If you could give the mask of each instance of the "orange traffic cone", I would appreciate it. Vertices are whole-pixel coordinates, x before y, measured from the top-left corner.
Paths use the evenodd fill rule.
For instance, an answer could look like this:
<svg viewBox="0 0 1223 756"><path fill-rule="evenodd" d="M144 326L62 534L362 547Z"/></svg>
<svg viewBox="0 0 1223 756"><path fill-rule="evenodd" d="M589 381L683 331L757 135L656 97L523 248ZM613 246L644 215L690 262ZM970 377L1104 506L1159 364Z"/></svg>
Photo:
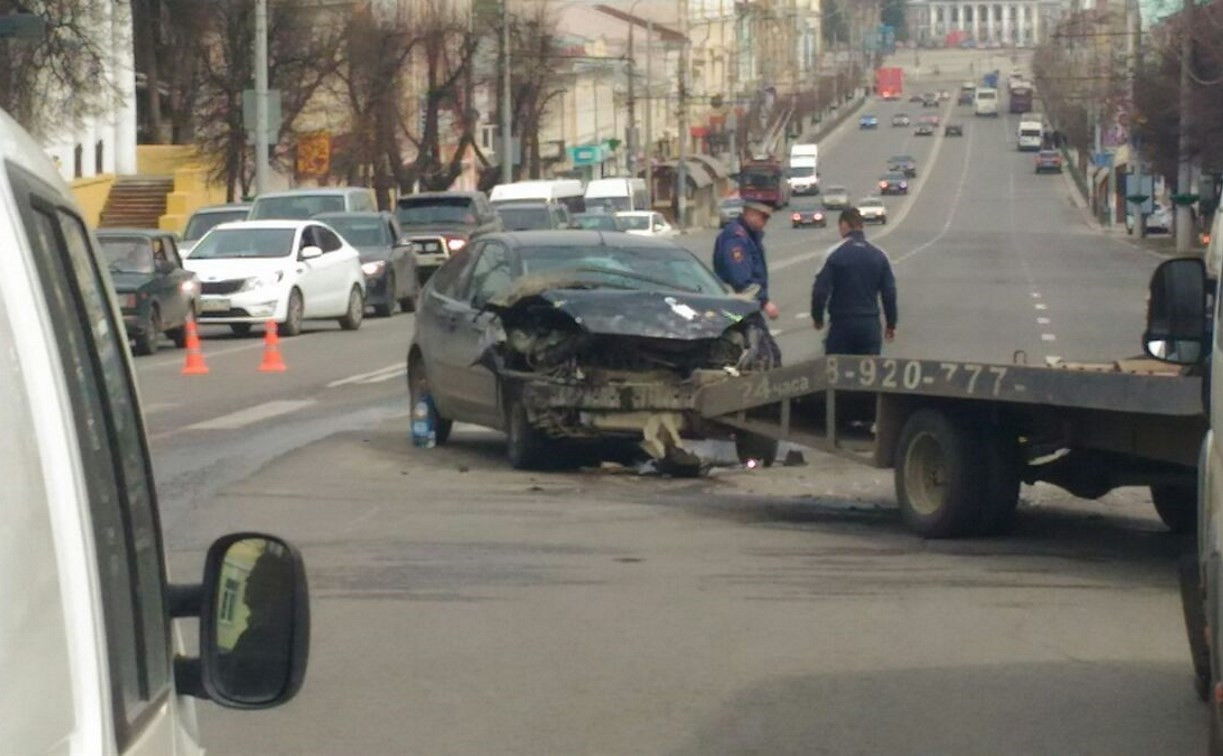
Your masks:
<svg viewBox="0 0 1223 756"><path fill-rule="evenodd" d="M210 372L205 362L202 352L196 324L194 318L188 318L185 326L186 330L186 356L184 365L181 372L182 375L204 375Z"/></svg>
<svg viewBox="0 0 1223 756"><path fill-rule="evenodd" d="M285 372L287 368L280 351L277 325L274 320L269 320L265 329L265 350L262 363L259 368L259 372Z"/></svg>

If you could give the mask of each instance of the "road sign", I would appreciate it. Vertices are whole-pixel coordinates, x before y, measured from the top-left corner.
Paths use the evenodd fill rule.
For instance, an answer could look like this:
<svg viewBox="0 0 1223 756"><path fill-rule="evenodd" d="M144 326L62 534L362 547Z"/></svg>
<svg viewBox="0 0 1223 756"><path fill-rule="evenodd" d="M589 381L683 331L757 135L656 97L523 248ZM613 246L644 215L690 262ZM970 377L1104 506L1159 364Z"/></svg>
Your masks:
<svg viewBox="0 0 1223 756"><path fill-rule="evenodd" d="M323 176L330 172L331 146L331 134L325 130L302 135L298 138L296 160L296 173L300 176Z"/></svg>
<svg viewBox="0 0 1223 756"><path fill-rule="evenodd" d="M281 97L281 90L268 90L268 145L277 145L282 118ZM242 97L243 127L246 131L251 142L255 141L257 99L255 89L243 90Z"/></svg>
<svg viewBox="0 0 1223 756"><path fill-rule="evenodd" d="M576 166L583 166L596 165L603 162L603 149L602 145L586 145L586 146L569 147L569 154L571 162Z"/></svg>

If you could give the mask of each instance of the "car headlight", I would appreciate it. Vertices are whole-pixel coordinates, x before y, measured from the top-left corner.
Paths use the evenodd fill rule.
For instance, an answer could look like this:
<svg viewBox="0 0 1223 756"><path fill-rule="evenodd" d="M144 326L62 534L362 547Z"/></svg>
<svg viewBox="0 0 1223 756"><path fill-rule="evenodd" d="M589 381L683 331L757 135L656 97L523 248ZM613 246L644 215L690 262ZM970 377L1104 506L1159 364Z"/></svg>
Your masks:
<svg viewBox="0 0 1223 756"><path fill-rule="evenodd" d="M380 275L385 269L386 265L386 261L373 261L362 264L361 269L366 276L373 277Z"/></svg>
<svg viewBox="0 0 1223 756"><path fill-rule="evenodd" d="M243 285L241 291L249 291L258 289L267 286L272 286L278 283L284 278L284 271L277 271L277 272L260 276L248 278Z"/></svg>
<svg viewBox="0 0 1223 756"><path fill-rule="evenodd" d="M183 281L180 285L181 292L185 294L190 294L195 292L199 289L197 282L191 278Z"/></svg>
<svg viewBox="0 0 1223 756"><path fill-rule="evenodd" d="M814 220L816 221L820 221L824 219L824 214L822 213L815 213L814 216Z"/></svg>
<svg viewBox="0 0 1223 756"><path fill-rule="evenodd" d="M467 246L467 240L462 238L449 238L446 243L447 249L452 253L460 251Z"/></svg>

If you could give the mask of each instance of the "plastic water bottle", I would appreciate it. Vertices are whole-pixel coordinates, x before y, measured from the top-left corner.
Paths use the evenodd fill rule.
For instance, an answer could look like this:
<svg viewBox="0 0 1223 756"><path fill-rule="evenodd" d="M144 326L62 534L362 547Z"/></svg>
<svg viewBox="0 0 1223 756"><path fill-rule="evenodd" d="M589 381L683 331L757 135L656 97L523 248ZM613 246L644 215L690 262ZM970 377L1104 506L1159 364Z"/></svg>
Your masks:
<svg viewBox="0 0 1223 756"><path fill-rule="evenodd" d="M424 448L432 448L436 446L435 414L432 400L429 395L424 395L413 408L412 417L412 438L414 446Z"/></svg>

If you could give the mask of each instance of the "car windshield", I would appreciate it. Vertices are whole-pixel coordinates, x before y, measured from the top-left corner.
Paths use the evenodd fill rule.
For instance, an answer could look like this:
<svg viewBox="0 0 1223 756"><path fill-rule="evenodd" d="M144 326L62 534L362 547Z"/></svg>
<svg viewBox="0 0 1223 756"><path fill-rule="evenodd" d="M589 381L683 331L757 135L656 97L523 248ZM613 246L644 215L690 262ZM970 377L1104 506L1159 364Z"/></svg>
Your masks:
<svg viewBox="0 0 1223 756"><path fill-rule="evenodd" d="M625 196L613 197L585 198L585 204L586 209L593 212L612 213L623 211L627 211L632 209L630 199Z"/></svg>
<svg viewBox="0 0 1223 756"><path fill-rule="evenodd" d="M523 275L571 271L576 279L589 281L591 285L654 291L676 290L721 295L727 293L720 281L686 249L666 247L640 248L570 245L558 245L521 249L520 254Z"/></svg>
<svg viewBox="0 0 1223 756"><path fill-rule="evenodd" d="M620 215L619 219L625 230L648 230L650 227L650 216L646 215Z"/></svg>
<svg viewBox="0 0 1223 756"><path fill-rule="evenodd" d="M552 229L551 216L549 210L546 206L530 207L503 207L497 207L496 211L502 220L504 228L511 231L540 230Z"/></svg>
<svg viewBox="0 0 1223 756"><path fill-rule="evenodd" d="M830 195L847 195L848 191L846 187L840 186L829 186L824 191L825 196Z"/></svg>
<svg viewBox="0 0 1223 756"><path fill-rule="evenodd" d="M776 188L779 176L775 172L756 170L750 170L741 174L740 182L741 186L749 188L760 188L769 189Z"/></svg>
<svg viewBox="0 0 1223 756"><path fill-rule="evenodd" d="M193 215L188 223L183 236L184 241L195 241L201 238L210 230L220 224L246 220L249 214L249 208L237 208L231 210L200 212Z"/></svg>
<svg viewBox="0 0 1223 756"><path fill-rule="evenodd" d="M154 264L151 245L148 239L137 237L103 237L99 240L111 271L118 273L130 273L151 274L154 270Z"/></svg>
<svg viewBox="0 0 1223 756"><path fill-rule="evenodd" d="M815 173L814 167L810 166L795 166L790 169L791 174L793 177L804 178L813 176Z"/></svg>
<svg viewBox="0 0 1223 756"><path fill-rule="evenodd" d="M357 247L387 246L392 244L387 223L382 218L374 217L331 217L323 220L336 231L350 244Z"/></svg>
<svg viewBox="0 0 1223 756"><path fill-rule="evenodd" d="M296 231L292 228L219 228L210 232L194 247L190 260L233 258L273 258L291 255Z"/></svg>
<svg viewBox="0 0 1223 756"><path fill-rule="evenodd" d="M859 201L858 206L860 208L876 208L883 207L882 201L874 198L866 198Z"/></svg>
<svg viewBox="0 0 1223 756"><path fill-rule="evenodd" d="M398 201L395 213L401 225L406 226L451 225L466 225L475 224L477 220L473 206L473 201L466 197L441 197L413 198L409 197Z"/></svg>
<svg viewBox="0 0 1223 756"><path fill-rule="evenodd" d="M895 182L900 182L905 180L904 174L896 173L888 173L883 176L882 179L883 180Z"/></svg>
<svg viewBox="0 0 1223 756"><path fill-rule="evenodd" d="M249 216L250 220L304 220L325 212L337 212L345 210L344 196L329 194L304 194L268 197L256 199Z"/></svg>
<svg viewBox="0 0 1223 756"><path fill-rule="evenodd" d="M573 220L576 228L586 230L617 231L621 230L621 226L616 217L608 214L600 213L594 214L581 214L574 216Z"/></svg>

